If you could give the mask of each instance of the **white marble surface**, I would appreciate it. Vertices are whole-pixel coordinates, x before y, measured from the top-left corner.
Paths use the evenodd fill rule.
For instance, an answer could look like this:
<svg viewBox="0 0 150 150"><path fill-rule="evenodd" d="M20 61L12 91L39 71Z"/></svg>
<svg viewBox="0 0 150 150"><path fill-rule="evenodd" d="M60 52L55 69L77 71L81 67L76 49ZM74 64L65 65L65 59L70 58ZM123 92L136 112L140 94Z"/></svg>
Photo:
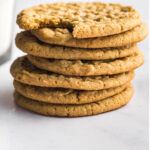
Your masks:
<svg viewBox="0 0 150 150"><path fill-rule="evenodd" d="M148 150L148 93L149 89L148 82L148 41L147 39L142 42L139 45L145 56L145 64L140 68L136 72L136 76L133 82L135 89L135 93L130 103L121 109L114 111L95 116L89 117L73 118L69 119L63 118L47 117L38 115L19 108L14 104L12 95L13 91L12 80L13 80L9 73L9 68L12 61L18 56L23 54L15 47L13 41L13 55L11 60L0 67L0 150L42 150L78 150L101 150ZM105 2L118 2L129 5L132 5L138 9L142 15L143 21L147 23L148 21L148 0L142 0L144 1L136 0L105 0ZM16 13L18 13L21 9L40 3L44 2L48 2L48 0L29 0L31 1L23 0L21 1L17 0ZM14 35L19 31L18 27L15 24Z"/></svg>

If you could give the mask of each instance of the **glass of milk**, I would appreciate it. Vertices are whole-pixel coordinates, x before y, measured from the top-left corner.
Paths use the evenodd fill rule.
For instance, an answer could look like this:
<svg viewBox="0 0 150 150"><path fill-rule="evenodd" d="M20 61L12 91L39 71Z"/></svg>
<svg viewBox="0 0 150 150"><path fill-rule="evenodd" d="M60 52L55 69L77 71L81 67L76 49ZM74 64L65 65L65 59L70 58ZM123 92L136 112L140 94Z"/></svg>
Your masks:
<svg viewBox="0 0 150 150"><path fill-rule="evenodd" d="M14 0L0 0L0 64L4 63L6 61L10 58L11 48L12 34L12 30L13 22L12 24L13 18L14 2Z"/></svg>

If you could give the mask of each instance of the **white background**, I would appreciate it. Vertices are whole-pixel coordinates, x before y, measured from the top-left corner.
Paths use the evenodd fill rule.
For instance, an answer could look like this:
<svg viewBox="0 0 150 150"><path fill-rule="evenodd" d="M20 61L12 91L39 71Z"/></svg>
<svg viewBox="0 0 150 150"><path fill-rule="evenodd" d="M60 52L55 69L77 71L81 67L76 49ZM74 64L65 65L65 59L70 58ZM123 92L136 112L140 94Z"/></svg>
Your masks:
<svg viewBox="0 0 150 150"><path fill-rule="evenodd" d="M22 109L17 107L14 103L12 94L13 90L12 82L13 80L9 73L10 65L14 59L20 55L24 55L14 46L14 39L13 40L12 59L0 67L0 150L60 150L101 150L148 150L148 88L149 90L148 81L148 38L139 44L139 48L140 47L145 56L145 64L141 68L137 69L135 78L133 82L135 89L135 93L130 103L121 109L114 111L95 116L90 117L70 118L71 119L63 118L47 117L35 114ZM118 2L124 4L133 6L141 13L143 21L148 24L148 0L103 0L106 2ZM16 0L16 7L15 12L16 14L23 9L41 3L45 3L51 0ZM15 38L16 33L20 31L16 24L13 30ZM16 20L14 17L14 24ZM56 2L55 0L50 2Z"/></svg>

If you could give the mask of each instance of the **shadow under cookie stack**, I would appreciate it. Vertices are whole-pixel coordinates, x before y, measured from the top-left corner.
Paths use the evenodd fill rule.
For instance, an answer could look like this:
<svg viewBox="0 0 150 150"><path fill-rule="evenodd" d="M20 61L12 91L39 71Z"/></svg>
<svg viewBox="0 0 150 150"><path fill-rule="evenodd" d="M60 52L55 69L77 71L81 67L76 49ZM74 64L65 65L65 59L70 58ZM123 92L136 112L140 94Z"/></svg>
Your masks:
<svg viewBox="0 0 150 150"><path fill-rule="evenodd" d="M66 3L46 4L33 7L22 11L17 18L17 23L21 29L26 29L16 35L16 44L18 48L28 54L24 56L17 58L13 63L11 67L11 73L14 78L14 83L15 91L14 96L16 104L24 108L37 113L45 115L71 117L95 115L116 109L128 103L134 93L133 87L130 82L134 77L134 70L144 63L144 56L138 48L136 43L141 41L146 37L148 33L146 25L142 23L140 15L134 8L117 4L105 4L97 2L99 3Z"/></svg>

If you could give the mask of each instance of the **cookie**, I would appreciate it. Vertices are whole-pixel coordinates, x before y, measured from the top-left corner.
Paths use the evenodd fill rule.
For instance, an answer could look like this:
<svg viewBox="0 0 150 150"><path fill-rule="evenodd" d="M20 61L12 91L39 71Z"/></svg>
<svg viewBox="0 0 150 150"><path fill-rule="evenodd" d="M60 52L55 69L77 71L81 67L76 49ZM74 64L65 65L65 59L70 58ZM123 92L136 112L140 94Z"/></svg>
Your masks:
<svg viewBox="0 0 150 150"><path fill-rule="evenodd" d="M34 65L38 68L54 72L60 74L66 75L81 76L88 76L105 75L116 74L124 72L127 72L135 69L142 65L144 62L144 57L140 50L135 53L135 54L124 58L120 58L112 60L103 60L99 61L85 60L62 60L48 59L34 56L30 55L27 56L28 60Z"/></svg>
<svg viewBox="0 0 150 150"><path fill-rule="evenodd" d="M98 2L96 3L64 3L46 4L32 7L24 10L19 14L18 13L17 22L20 28L28 30L38 29L44 27L59 27L64 28L64 27L69 29L73 32L70 34L74 37L78 38L82 38L97 37L110 35L120 33L131 29L140 24L141 24L141 19L140 15L134 8L117 4L106 4Z"/></svg>
<svg viewBox="0 0 150 150"><path fill-rule="evenodd" d="M14 87L16 91L25 97L30 98L34 100L34 99L38 101L49 103L58 104L82 104L94 102L102 100L108 97L112 96L121 92L128 86L129 86L129 83L126 84L121 86L107 89L103 90L90 91L76 90L71 89L55 88L50 88L33 86L25 84L23 84L17 81L14 81Z"/></svg>
<svg viewBox="0 0 150 150"><path fill-rule="evenodd" d="M81 77L67 76L61 75L47 71L41 70L37 68L33 65L29 63L29 62L25 55L24 57L17 58L12 65L10 71L15 80L19 81L26 84L38 86L50 87L67 88L83 90L98 90L110 88L120 86L128 82L134 78L134 72L128 72L115 75L96 76L90 77Z"/></svg>
<svg viewBox="0 0 150 150"><path fill-rule="evenodd" d="M71 117L87 116L94 115L102 113L113 110L119 108L124 105L127 104L132 97L134 91L132 86L129 86L123 91L122 92L111 97L109 97L103 100L100 100L100 101L87 104L73 105L63 105L46 103L37 101L24 97L18 93L16 91L14 94L16 104L24 108L37 113L44 115L52 116Z"/></svg>
<svg viewBox="0 0 150 150"><path fill-rule="evenodd" d="M60 59L83 60L100 60L111 59L120 58L132 55L133 54L138 50L137 44L130 45L122 47L109 48L97 49L93 49L75 48L67 47L63 46L59 46L42 43L29 32L28 31L24 31L22 32L17 34L16 39L16 46L24 52L32 55L41 57L46 58Z"/></svg>
<svg viewBox="0 0 150 150"><path fill-rule="evenodd" d="M29 32L28 31L24 31L22 32L17 34L16 39L16 46L24 52L32 55L41 57L46 58L58 59L85 60L100 60L111 59L120 58L132 55L133 54L138 50L137 44L130 45L123 47L110 48L96 49L92 49L74 48L62 46L59 46L47 44L41 42L36 38Z"/></svg>
<svg viewBox="0 0 150 150"><path fill-rule="evenodd" d="M37 30L33 30L32 33L34 35L41 41L47 43L51 44L60 45L71 47L86 48L96 48L115 47L119 47L135 43L142 41L147 35L148 33L147 25L143 24L140 24L142 25L136 27L129 31L114 35L102 37L95 38L81 39L77 39L73 37L70 31L71 30L59 28L53 29L55 28L42 28Z"/></svg>

